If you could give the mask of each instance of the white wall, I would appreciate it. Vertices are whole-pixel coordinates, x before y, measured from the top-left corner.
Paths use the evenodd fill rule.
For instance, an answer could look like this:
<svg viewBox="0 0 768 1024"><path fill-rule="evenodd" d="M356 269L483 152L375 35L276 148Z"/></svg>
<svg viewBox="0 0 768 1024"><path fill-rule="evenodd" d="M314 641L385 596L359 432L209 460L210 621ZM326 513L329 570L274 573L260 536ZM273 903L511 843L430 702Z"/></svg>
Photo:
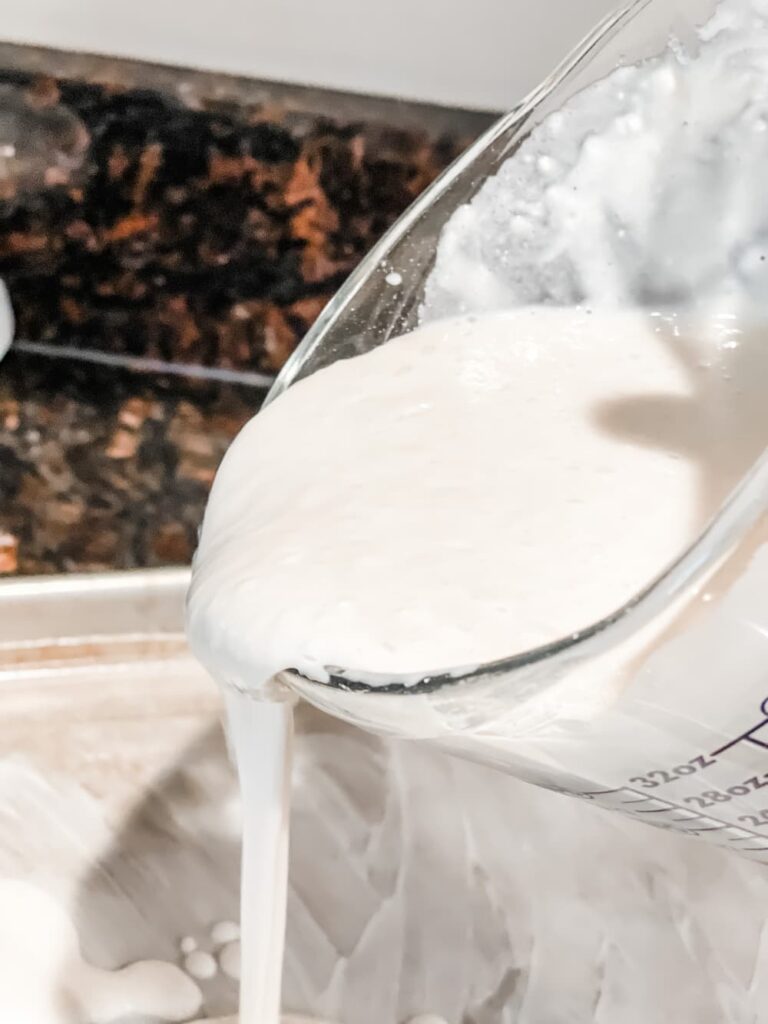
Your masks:
<svg viewBox="0 0 768 1024"><path fill-rule="evenodd" d="M128 56L267 78L476 107L501 108L509 106L549 71L555 62L603 15L616 5L616 0L0 0L0 38L61 48Z"/></svg>

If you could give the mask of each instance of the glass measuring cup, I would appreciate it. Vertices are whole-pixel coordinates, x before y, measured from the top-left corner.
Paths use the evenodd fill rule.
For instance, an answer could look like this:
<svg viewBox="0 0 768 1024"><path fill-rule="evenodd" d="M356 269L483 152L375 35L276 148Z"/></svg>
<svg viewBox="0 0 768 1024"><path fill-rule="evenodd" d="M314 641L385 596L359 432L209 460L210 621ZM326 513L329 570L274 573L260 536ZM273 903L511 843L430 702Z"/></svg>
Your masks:
<svg viewBox="0 0 768 1024"><path fill-rule="evenodd" d="M496 766L535 784L591 801L660 827L683 831L768 863L768 667L768 610L768 458L757 462L701 538L643 593L602 622L548 646L491 665L426 679L392 678L364 681L332 668L329 684L316 683L289 672L283 677L291 688L328 712L371 729L435 744L453 753ZM622 63L633 63L660 52L672 35L688 40L714 12L715 2L635 0L604 21L544 85L482 138L412 209L377 247L331 305L284 370L269 398L328 363L372 348L416 326L440 232L455 209L470 200L539 123L582 89Z"/></svg>

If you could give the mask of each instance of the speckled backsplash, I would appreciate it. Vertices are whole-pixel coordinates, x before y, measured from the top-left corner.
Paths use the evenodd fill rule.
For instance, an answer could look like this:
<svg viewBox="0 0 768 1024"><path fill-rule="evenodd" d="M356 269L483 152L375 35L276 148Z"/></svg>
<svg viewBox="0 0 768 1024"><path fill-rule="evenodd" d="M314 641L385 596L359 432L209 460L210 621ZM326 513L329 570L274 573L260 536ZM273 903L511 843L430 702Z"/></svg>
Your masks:
<svg viewBox="0 0 768 1024"><path fill-rule="evenodd" d="M115 61L0 45L0 131L12 137L9 148L0 137L0 273L9 286L17 320L17 344L0 368L0 572L29 574L184 564L190 560L209 485L228 442L262 401L265 387L350 271L393 221L491 119L487 116ZM249 384L205 382L190 376L201 369L237 370ZM98 365L97 360L121 361L132 369Z"/></svg>

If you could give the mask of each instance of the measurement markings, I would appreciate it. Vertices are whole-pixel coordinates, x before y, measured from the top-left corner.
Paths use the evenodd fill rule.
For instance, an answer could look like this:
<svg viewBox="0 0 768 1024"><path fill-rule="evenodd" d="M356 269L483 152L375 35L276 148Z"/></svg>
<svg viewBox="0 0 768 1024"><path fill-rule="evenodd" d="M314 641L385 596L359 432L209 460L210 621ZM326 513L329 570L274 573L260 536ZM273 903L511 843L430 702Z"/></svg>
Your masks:
<svg viewBox="0 0 768 1024"><path fill-rule="evenodd" d="M652 824L660 828L697 836L709 833L719 833L710 840L720 846L759 842L765 845L766 839L764 835L687 808L681 805L644 792L629 786L611 789L575 791L559 790L633 817L659 815ZM743 743L768 751L768 697L760 705L762 720L706 757L702 755L670 770L652 769L642 776L631 777L628 782L636 783L646 789L657 789L666 784L672 784L717 764L717 758ZM729 787L726 792L706 792L703 797L685 797L684 802L706 807L721 804L768 786L768 771L737 785ZM741 845L740 851L749 855L768 852L768 845L748 846ZM751 818L749 823L760 824L759 819ZM768 826L768 809L764 812Z"/></svg>
<svg viewBox="0 0 768 1024"><path fill-rule="evenodd" d="M727 752L742 742L746 742L764 749L768 750L768 741L756 738L755 734L768 726L768 699L766 699L761 706L761 711L764 716L763 721L742 734L727 744L712 753L710 756L715 758Z"/></svg>
<svg viewBox="0 0 768 1024"><path fill-rule="evenodd" d="M721 846L726 846L745 843L765 843L765 836L719 819L693 811L667 800L645 794L630 787L620 789L600 791L601 803L607 808L618 810L631 817L654 815L660 816L653 823L666 830L675 830L684 834L698 836L707 833L719 833L710 840ZM768 846L740 846L740 850L747 855L768 851ZM598 793L589 793L591 799Z"/></svg>

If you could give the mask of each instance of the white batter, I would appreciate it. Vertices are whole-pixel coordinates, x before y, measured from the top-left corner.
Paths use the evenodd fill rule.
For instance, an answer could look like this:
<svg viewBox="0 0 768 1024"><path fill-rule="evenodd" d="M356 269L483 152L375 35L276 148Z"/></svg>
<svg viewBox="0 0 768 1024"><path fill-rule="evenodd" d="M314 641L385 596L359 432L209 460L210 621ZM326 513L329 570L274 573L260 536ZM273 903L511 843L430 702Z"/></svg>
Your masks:
<svg viewBox="0 0 768 1024"><path fill-rule="evenodd" d="M229 974L237 973L240 980L240 1024L275 1024L280 1018L282 969L286 915L288 871L288 840L292 727L292 707L287 703L252 700L249 696L232 691L227 696L230 739L235 750L243 805L242 884L242 947L245 951L244 968L241 972L239 958L233 951L221 963Z"/></svg>
<svg viewBox="0 0 768 1024"><path fill-rule="evenodd" d="M214 487L198 552L188 614L193 648L219 678L243 688L258 688L280 669L294 668L321 680L329 666L366 674L420 676L501 659L568 636L619 609L687 548L753 456L753 444L726 476L716 454L763 423L761 391L753 400L746 390L757 375L739 335L685 326L639 315L543 307L431 325L356 359L337 363L293 387L247 426L228 453Z"/></svg>
<svg viewBox="0 0 768 1024"><path fill-rule="evenodd" d="M337 364L294 386L249 425L234 444L217 478L205 520L189 604L190 639L198 655L222 682L267 697L270 677L289 667L322 681L335 666L362 677L423 676L501 659L571 635L609 615L642 590L691 544L765 446L765 332L741 327L764 318L768 280L768 191L768 10L765 0L725 0L694 43L676 44L654 61L620 69L544 122L442 233L422 312L427 327L354 360ZM254 774L245 809L255 837L260 813L267 813L272 846L247 856L243 913L274 923L272 939L256 921L244 927L243 970L263 980L249 988L242 1024L276 1022L276 951L282 947L282 919L273 909L284 896L284 832L278 831L281 751L268 763L264 738L271 711L255 702L250 735L232 718L241 775ZM685 322L609 310L637 306L688 309ZM273 895L260 909L249 895L259 890ZM288 735L285 708L274 741ZM552 302L565 308L518 308Z"/></svg>

